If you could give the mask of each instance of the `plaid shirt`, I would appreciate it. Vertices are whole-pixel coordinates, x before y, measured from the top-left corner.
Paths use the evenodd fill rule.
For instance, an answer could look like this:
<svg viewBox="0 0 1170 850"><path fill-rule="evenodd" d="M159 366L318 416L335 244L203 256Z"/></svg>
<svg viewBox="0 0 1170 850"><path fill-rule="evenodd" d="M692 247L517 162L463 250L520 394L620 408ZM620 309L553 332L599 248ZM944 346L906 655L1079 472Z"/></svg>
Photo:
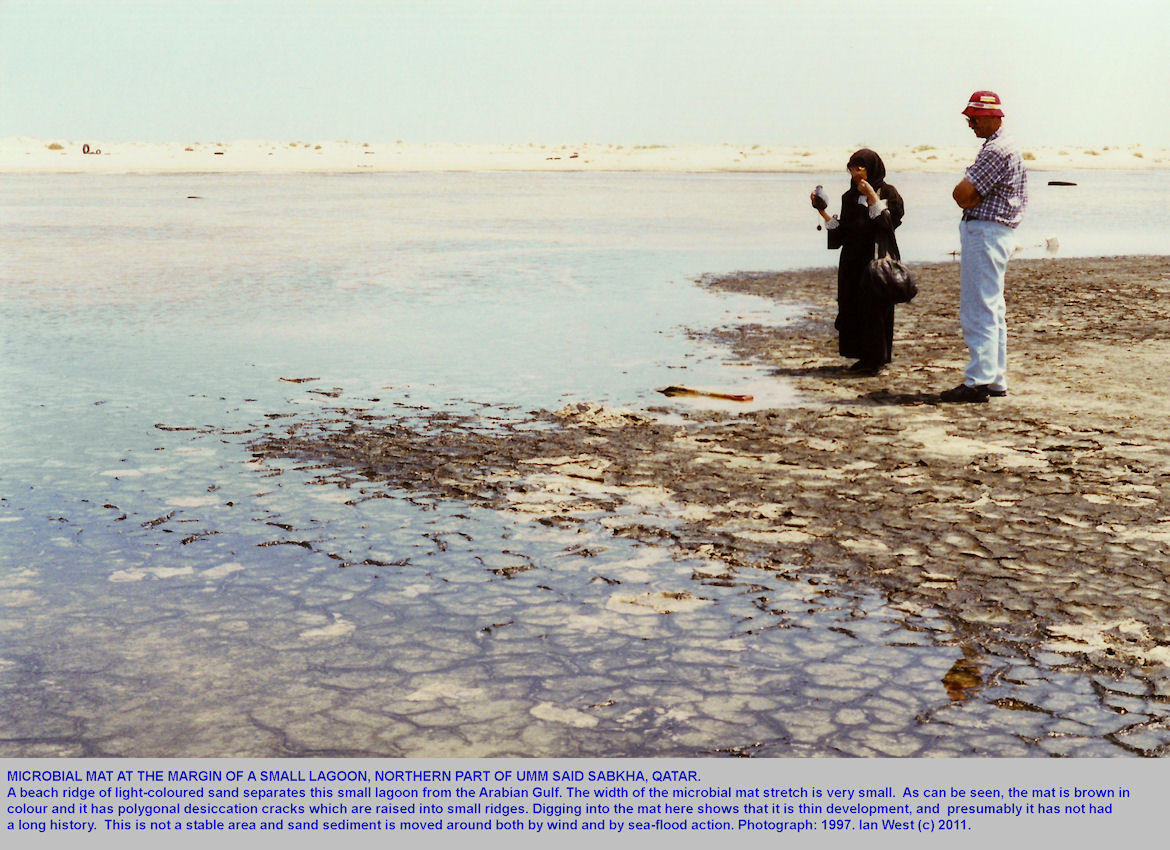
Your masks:
<svg viewBox="0 0 1170 850"><path fill-rule="evenodd" d="M979 204L966 211L969 216L976 219L993 221L1015 228L1020 222L1028 201L1027 176L1021 153L1001 129L986 140L975 161L965 172L965 176L979 193L982 199Z"/></svg>

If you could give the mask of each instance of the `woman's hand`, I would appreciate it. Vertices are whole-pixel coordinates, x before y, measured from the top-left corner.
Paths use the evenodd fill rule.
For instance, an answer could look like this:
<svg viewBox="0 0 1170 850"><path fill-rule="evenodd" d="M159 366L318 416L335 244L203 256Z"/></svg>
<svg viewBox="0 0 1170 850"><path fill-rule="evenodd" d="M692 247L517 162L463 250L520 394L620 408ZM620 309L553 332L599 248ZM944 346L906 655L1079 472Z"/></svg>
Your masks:
<svg viewBox="0 0 1170 850"><path fill-rule="evenodd" d="M857 189L862 195L866 196L870 205L878 203L879 199L876 192L867 180L863 179L857 182Z"/></svg>
<svg viewBox="0 0 1170 850"><path fill-rule="evenodd" d="M814 209L824 221L829 221L831 217L822 201L819 206L818 203L819 199L816 191L814 190L810 195L810 201Z"/></svg>

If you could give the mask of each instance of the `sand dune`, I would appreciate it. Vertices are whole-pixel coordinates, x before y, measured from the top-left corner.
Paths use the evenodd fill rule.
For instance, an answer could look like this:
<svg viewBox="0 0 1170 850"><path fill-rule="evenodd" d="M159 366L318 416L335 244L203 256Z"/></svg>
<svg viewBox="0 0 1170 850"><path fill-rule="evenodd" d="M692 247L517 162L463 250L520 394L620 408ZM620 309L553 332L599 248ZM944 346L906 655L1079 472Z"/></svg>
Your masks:
<svg viewBox="0 0 1170 850"><path fill-rule="evenodd" d="M316 142L276 142L249 140L220 143L122 143L15 138L0 139L0 173L309 173L505 171L778 172L800 173L838 171L856 146L812 147L765 145L666 145L544 144L502 145L375 143L340 141ZM1145 170L1170 168L1170 149L1131 145L1094 148L1074 147L1025 147L1025 158L1033 171L1060 171L1094 169ZM914 172L950 172L961 170L972 158L978 146L974 140L969 145L942 147L926 145L880 149L891 171Z"/></svg>

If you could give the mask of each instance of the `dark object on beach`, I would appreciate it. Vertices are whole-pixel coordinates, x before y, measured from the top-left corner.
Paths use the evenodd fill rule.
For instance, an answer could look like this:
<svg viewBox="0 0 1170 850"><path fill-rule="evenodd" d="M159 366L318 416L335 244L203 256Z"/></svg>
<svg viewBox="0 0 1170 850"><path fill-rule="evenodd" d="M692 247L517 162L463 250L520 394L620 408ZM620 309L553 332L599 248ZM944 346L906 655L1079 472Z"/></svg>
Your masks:
<svg viewBox="0 0 1170 850"><path fill-rule="evenodd" d="M83 144L82 149L82 153L86 155L101 155L101 149L91 149L88 144Z"/></svg>
<svg viewBox="0 0 1170 850"><path fill-rule="evenodd" d="M657 390L663 394L669 396L679 396L706 397L741 402L751 402L755 397L748 394L735 394L707 391L673 385Z"/></svg>
<svg viewBox="0 0 1170 850"><path fill-rule="evenodd" d="M916 296L918 289L912 274L907 266L900 261L887 255L887 256L870 261L867 272L867 281L879 298L888 303L907 303Z"/></svg>
<svg viewBox="0 0 1170 850"><path fill-rule="evenodd" d="M202 196L191 195L187 195L187 199L202 199Z"/></svg>
<svg viewBox="0 0 1170 850"><path fill-rule="evenodd" d="M1068 181L1052 180L1046 185L1053 186L1076 186L1077 183Z"/></svg>

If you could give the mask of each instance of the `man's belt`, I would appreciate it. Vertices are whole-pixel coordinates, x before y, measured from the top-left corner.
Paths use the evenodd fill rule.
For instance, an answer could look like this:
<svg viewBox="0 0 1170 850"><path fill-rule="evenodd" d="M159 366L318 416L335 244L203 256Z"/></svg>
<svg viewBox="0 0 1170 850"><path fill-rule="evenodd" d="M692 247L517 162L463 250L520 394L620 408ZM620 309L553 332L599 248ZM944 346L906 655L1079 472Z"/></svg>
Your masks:
<svg viewBox="0 0 1170 850"><path fill-rule="evenodd" d="M964 211L961 219L963 222L976 221L999 224L1014 230L1018 226L1015 224L1011 224L1004 222L997 221L993 219L987 219L979 218L966 211Z"/></svg>

